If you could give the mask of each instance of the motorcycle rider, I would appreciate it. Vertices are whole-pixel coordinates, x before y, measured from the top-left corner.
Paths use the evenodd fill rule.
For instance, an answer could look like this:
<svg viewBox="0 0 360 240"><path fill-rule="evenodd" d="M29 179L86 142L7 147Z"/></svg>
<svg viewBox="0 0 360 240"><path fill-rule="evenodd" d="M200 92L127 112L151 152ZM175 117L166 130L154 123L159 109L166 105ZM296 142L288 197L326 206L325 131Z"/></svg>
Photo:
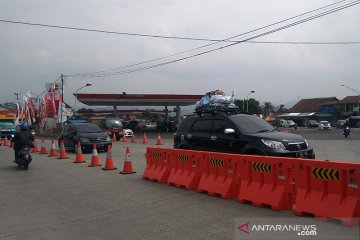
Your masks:
<svg viewBox="0 0 360 240"><path fill-rule="evenodd" d="M12 142L14 142L15 158L15 163L16 161L18 156L19 150L20 152L21 147L26 145L32 148L33 146L34 137L29 129L27 122L22 122L20 126L20 131L16 133L14 137L12 138Z"/></svg>
<svg viewBox="0 0 360 240"><path fill-rule="evenodd" d="M348 131L350 134L350 126L349 119L347 119L343 125L342 128L343 126L343 134L344 132L344 135L347 130L348 127ZM349 135L348 133L347 135Z"/></svg>

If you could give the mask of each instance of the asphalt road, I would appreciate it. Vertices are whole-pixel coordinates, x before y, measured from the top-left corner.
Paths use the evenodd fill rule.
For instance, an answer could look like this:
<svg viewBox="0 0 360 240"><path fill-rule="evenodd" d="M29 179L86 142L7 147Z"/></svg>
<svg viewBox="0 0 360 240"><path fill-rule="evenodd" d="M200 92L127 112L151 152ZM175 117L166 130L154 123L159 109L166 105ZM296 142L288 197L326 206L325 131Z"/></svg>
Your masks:
<svg viewBox="0 0 360 240"><path fill-rule="evenodd" d="M352 129L350 134L347 139L342 135L343 131L342 129L323 130L303 128L299 128L296 130L291 130L291 133L293 133L301 135L307 139L309 143L313 146L317 159L339 161L360 162L360 129Z"/></svg>
<svg viewBox="0 0 360 240"><path fill-rule="evenodd" d="M359 239L359 228L349 228L341 226L338 221L320 222L311 217L295 217L291 211L272 211L266 208L258 208L248 204L242 204L234 200L225 200L218 197L211 197L205 194L143 180L141 178L146 164L144 155L146 146L154 146L156 142L156 134L148 134L149 144L114 143L113 157L117 171L103 171L98 168L90 168L86 165L90 162L91 154L85 154L86 164L73 164L75 157L74 153L68 153L70 159L62 160L33 153L34 159L28 171L18 169L12 161L13 153L11 148L0 146L0 239L87 239L191 239L243 239L236 227L245 222L265 222L269 224L276 222L283 224L293 222L299 224L315 224L319 231L316 239ZM359 133L352 132L351 138L345 140L335 132L320 133L316 130L300 129L296 131L307 137L315 149L316 154L323 159L330 158L345 161L359 161ZM125 156L125 146L130 146L133 166L137 173L132 175L119 175ZM164 147L172 147L172 134L163 134ZM290 231L285 239L311 239L307 237L300 238ZM279 239L279 234L265 234L263 239ZM100 162L105 163L106 153L99 153ZM319 139L318 134L322 134L325 139ZM48 140L47 147L51 146Z"/></svg>

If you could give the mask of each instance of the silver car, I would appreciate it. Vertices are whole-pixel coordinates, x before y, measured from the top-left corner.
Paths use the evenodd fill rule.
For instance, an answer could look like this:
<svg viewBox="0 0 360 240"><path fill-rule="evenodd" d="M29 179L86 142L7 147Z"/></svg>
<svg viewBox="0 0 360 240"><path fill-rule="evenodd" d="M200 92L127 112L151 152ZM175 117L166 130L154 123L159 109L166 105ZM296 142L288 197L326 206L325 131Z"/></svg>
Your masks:
<svg viewBox="0 0 360 240"><path fill-rule="evenodd" d="M331 130L331 124L327 121L320 121L318 126L319 128L319 130Z"/></svg>

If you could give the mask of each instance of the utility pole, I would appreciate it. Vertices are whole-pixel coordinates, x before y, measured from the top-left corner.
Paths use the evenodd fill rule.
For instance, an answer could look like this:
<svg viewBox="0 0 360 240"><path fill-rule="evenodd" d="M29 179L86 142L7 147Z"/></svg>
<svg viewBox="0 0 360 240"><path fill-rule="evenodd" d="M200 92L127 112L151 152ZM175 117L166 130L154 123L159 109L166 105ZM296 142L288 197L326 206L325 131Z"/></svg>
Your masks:
<svg viewBox="0 0 360 240"><path fill-rule="evenodd" d="M60 114L60 118L61 124L62 130L63 128L63 118L62 120L63 112L63 107L64 91L64 77L62 73L61 75L61 99L62 97L61 101L60 110L59 109ZM60 99L59 100L60 102Z"/></svg>

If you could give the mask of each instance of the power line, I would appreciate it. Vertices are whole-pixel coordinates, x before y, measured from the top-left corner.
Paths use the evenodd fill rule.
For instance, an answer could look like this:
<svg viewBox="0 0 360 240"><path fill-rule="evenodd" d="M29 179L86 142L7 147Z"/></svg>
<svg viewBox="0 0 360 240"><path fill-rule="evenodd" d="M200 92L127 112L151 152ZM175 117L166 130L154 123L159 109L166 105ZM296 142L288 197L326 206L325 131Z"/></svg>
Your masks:
<svg viewBox="0 0 360 240"><path fill-rule="evenodd" d="M209 44L193 49L185 51L181 53L175 54L169 56L143 62L126 66L119 68L114 69L82 74L70 75L66 75L72 77L76 76L87 77L101 77L132 73L149 69L161 66L191 58L206 54L215 51L232 46L257 38L291 27L295 26L302 23L327 15L358 4L360 3L360 1L353 1L331 9L327 10L297 21L268 31L264 33L259 33L259 34L245 39L240 41L237 41L228 45L212 49L188 56L169 61L133 69L115 72L110 71L118 70L134 66L140 65L167 58L184 53L192 51L209 46L215 44L213 43ZM284 22L288 21L290 19L294 19L300 16L304 16L317 11L321 9L329 8L329 6L333 6L346 1L341 1L334 4L328 5L324 7L299 15L264 27L245 33L234 36L233 38L255 32L274 25ZM228 38L227 40L232 38Z"/></svg>
<svg viewBox="0 0 360 240"><path fill-rule="evenodd" d="M128 68L145 64L169 58L187 53L199 50L213 45L218 44L243 35L250 34L254 32L274 26L299 17L305 16L324 9L332 7L336 5L341 4L349 0L342 0L338 2L337 2L318 8L286 19L267 25L247 32L227 38L218 42L215 42L204 45L188 50L177 53L170 55L153 59L146 61L125 66L116 68L99 71L87 73L71 75L68 75L73 77L76 76L85 76L100 73L117 70Z"/></svg>
<svg viewBox="0 0 360 240"><path fill-rule="evenodd" d="M231 40L214 39L206 38L183 37L169 36L160 35L144 34L136 33L122 32L110 31L95 29L84 28L54 25L39 23L34 23L12 20L0 19L0 22L7 23L26 25L51 28L56 28L72 30L81 31L85 31L101 33L112 34L132 36L144 37L157 38L171 39L182 40L202 41L215 42L237 42L239 41ZM296 42L288 41L290 42L274 41L248 41L248 43L277 44L359 44L360 42L353 41L349 42L350 41L336 42Z"/></svg>

